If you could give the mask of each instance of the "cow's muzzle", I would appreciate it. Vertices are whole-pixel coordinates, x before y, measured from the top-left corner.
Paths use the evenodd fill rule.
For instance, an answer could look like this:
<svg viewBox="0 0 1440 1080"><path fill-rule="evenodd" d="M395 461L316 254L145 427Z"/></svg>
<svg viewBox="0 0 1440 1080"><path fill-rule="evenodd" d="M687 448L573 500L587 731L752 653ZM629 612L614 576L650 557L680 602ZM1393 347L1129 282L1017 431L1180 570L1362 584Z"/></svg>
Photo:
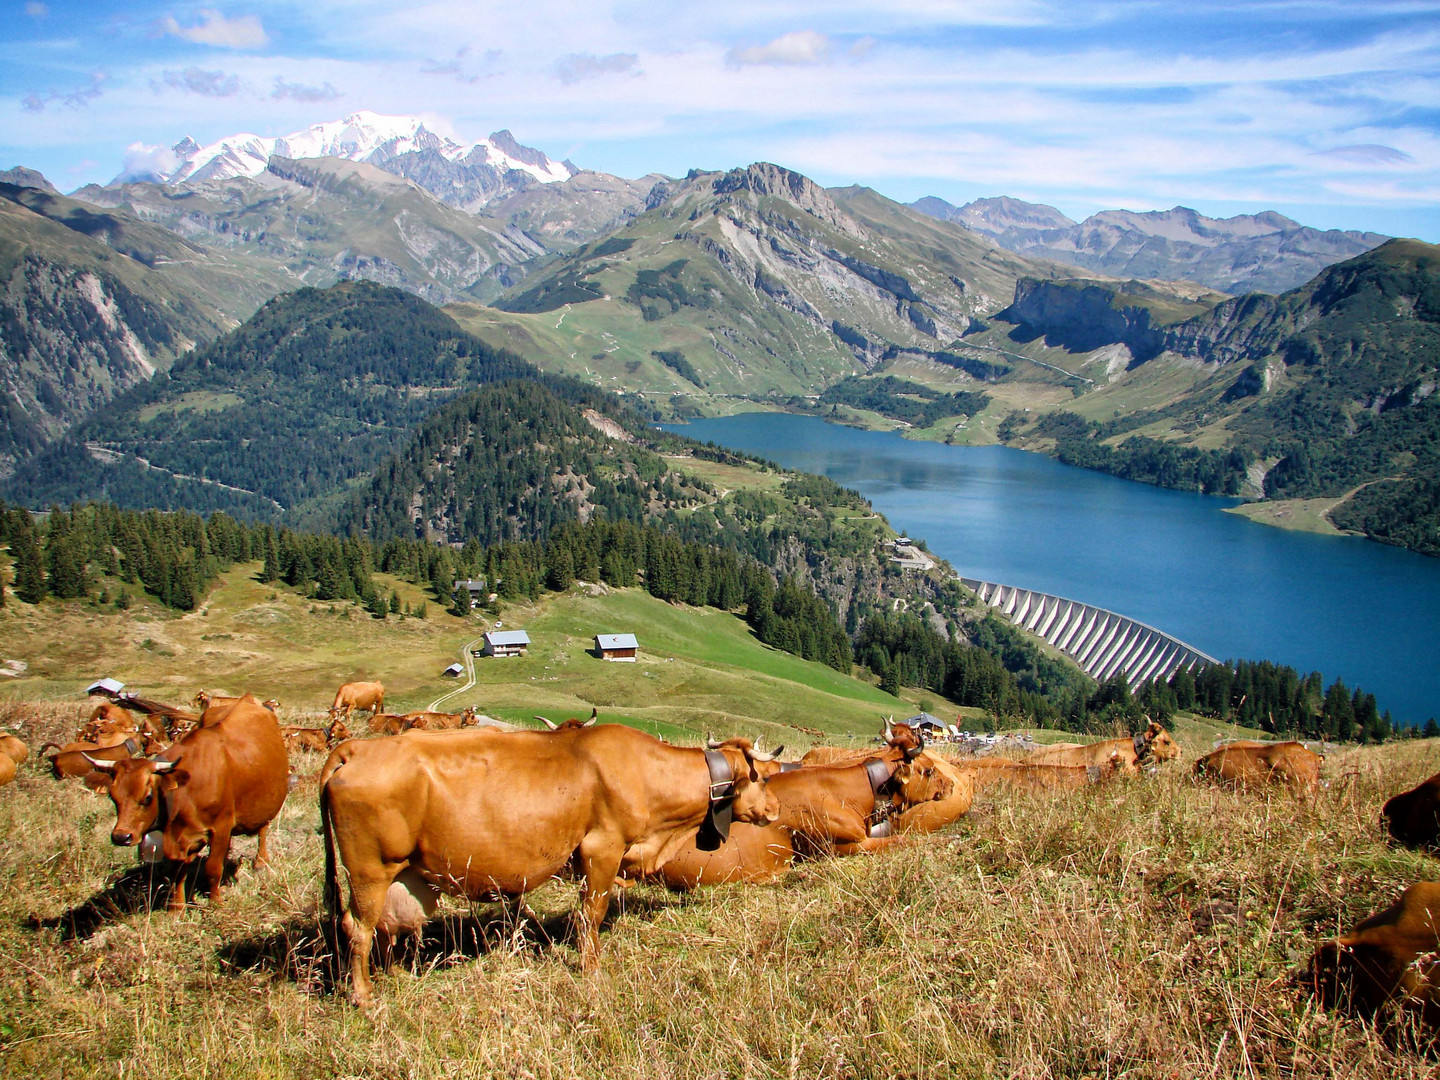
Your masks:
<svg viewBox="0 0 1440 1080"><path fill-rule="evenodd" d="M111 832L111 840L113 845L124 847L132 846L136 843L136 839L133 833L116 830Z"/></svg>

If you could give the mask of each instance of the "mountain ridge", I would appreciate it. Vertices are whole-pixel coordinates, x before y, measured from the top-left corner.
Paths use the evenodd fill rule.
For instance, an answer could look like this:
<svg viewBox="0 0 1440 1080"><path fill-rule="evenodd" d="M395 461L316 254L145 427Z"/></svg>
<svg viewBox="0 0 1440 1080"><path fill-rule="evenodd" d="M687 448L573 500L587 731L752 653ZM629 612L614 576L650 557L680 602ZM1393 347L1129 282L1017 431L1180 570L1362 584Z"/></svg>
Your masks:
<svg viewBox="0 0 1440 1080"><path fill-rule="evenodd" d="M1057 260L1119 278L1192 280L1227 293L1262 292L1277 294L1305 284L1326 266L1363 253L1391 238L1382 234L1352 230L1317 230L1271 210L1216 219L1180 205L1165 211L1105 210L1076 223L1054 207L1004 197L975 200L958 208L933 195L909 204L921 212L959 223L985 235L1009 251Z"/></svg>

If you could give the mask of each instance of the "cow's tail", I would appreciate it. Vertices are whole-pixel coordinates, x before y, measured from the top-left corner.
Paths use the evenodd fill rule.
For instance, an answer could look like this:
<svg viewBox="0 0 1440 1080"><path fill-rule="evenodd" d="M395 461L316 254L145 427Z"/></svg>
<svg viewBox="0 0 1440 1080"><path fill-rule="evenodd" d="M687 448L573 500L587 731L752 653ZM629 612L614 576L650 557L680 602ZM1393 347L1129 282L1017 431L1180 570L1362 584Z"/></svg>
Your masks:
<svg viewBox="0 0 1440 1080"><path fill-rule="evenodd" d="M341 897L341 885L335 847L332 806L327 776L320 786L320 811L325 855L324 864L324 879L322 885L322 931L330 946L329 952L333 960L332 977L338 979L343 962L347 941L341 927L342 912Z"/></svg>

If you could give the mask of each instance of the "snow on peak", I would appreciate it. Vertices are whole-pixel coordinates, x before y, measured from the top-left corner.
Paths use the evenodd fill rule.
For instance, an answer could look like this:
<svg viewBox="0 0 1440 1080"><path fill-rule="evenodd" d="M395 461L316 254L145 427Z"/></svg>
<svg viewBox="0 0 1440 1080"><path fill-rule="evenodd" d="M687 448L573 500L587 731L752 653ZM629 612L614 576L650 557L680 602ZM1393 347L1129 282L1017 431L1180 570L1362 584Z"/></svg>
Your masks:
<svg viewBox="0 0 1440 1080"><path fill-rule="evenodd" d="M507 131L497 132L489 138L465 145L429 130L419 118L383 115L361 110L340 120L321 123L282 137L265 137L247 133L235 134L202 147L187 136L172 148L179 164L161 179L170 184L260 175L271 156L294 158L336 157L382 165L393 157L431 149L446 159L524 172L544 183L568 180L577 171L567 163L551 161L543 152L519 145Z"/></svg>

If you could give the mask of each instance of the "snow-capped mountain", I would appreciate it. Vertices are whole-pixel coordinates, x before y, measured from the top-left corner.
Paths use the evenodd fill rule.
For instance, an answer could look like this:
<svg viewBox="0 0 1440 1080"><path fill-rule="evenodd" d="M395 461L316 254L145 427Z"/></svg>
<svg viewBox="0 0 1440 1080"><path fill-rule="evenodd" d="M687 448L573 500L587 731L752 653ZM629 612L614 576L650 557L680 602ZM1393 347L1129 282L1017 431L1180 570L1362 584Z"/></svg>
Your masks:
<svg viewBox="0 0 1440 1080"><path fill-rule="evenodd" d="M429 130L419 118L382 115L363 110L339 120L319 124L282 137L267 137L246 133L231 135L203 147L187 136L173 147L174 166L143 176L121 176L120 180L149 179L173 185L260 176L272 156L296 159L333 157L365 162L382 168L399 158L429 152L450 163L469 168L485 166L499 173L520 172L542 183L564 182L580 171L567 162L555 162L541 151L519 145L509 132L502 130L474 143L462 144Z"/></svg>

